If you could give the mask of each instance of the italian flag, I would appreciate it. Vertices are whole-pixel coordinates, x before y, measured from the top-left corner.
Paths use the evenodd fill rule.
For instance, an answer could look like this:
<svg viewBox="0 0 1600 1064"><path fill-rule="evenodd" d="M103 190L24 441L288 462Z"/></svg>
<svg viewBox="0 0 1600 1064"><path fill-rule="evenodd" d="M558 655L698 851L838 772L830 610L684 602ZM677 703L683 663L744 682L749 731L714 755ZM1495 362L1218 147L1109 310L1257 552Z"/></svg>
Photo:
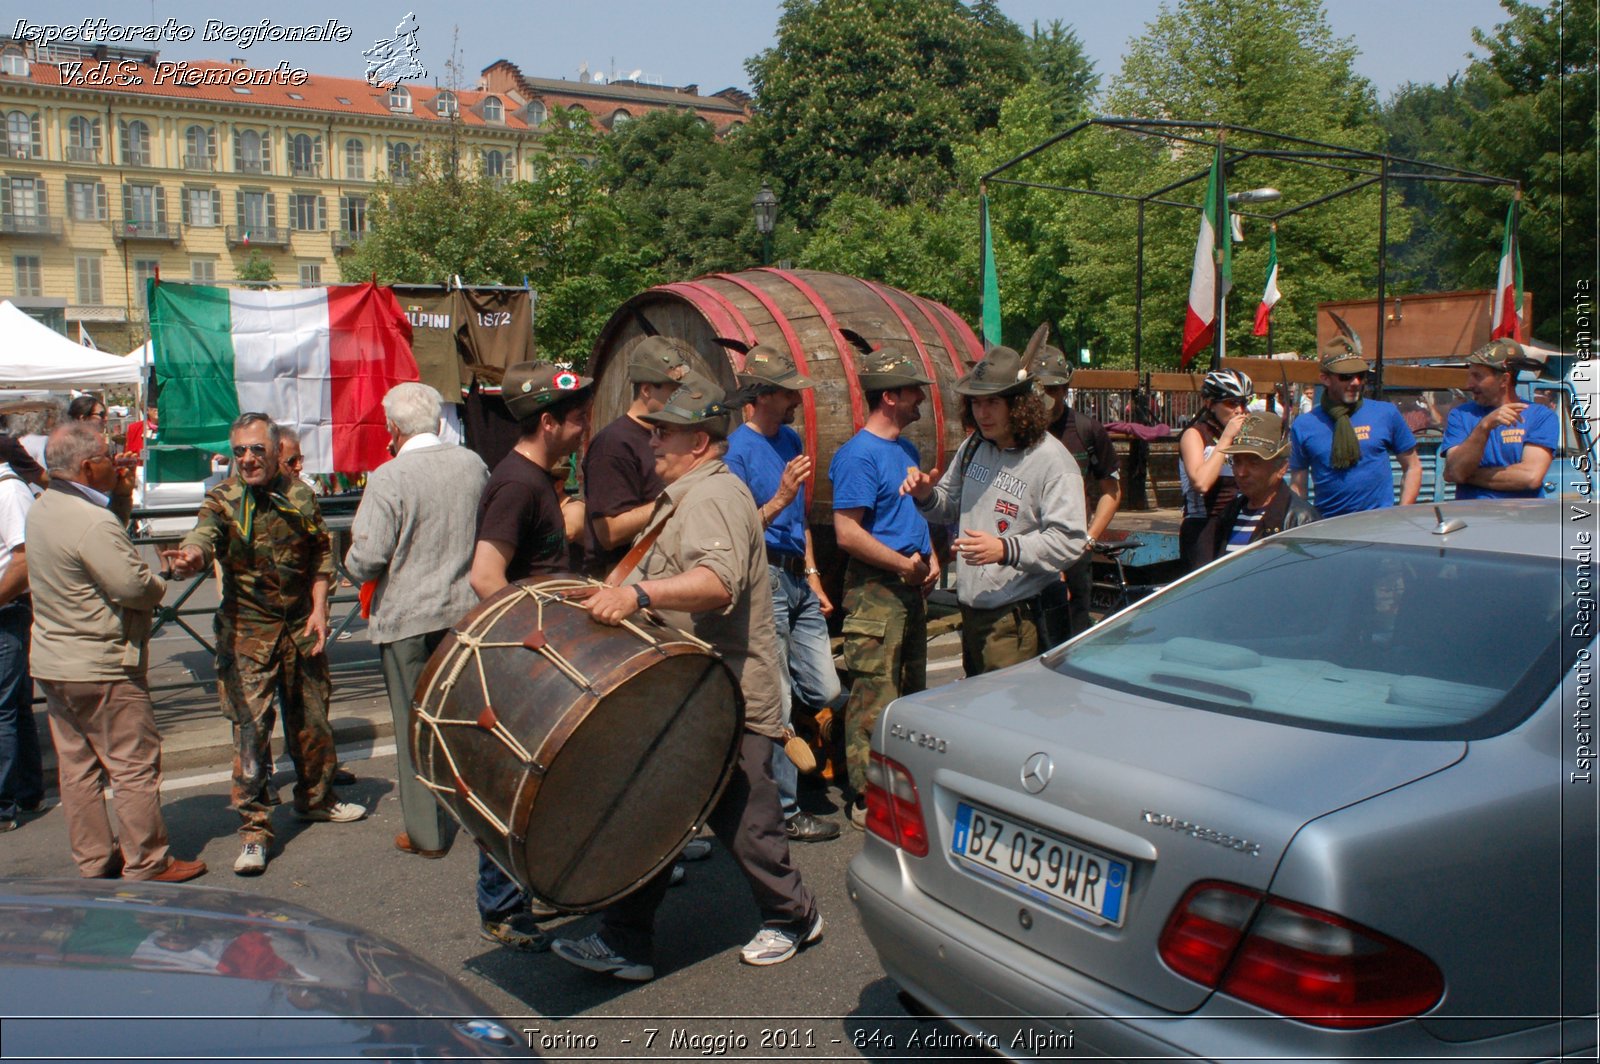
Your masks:
<svg viewBox="0 0 1600 1064"><path fill-rule="evenodd" d="M1218 144L1209 176L1203 214L1193 261L1193 270L1181 350L1180 367L1186 368L1195 355L1213 343L1217 325L1215 321L1217 286L1220 279L1224 299L1231 284L1231 241L1222 241L1220 271L1214 261L1219 223L1219 204L1222 198L1223 178L1221 165L1222 147Z"/></svg>
<svg viewBox="0 0 1600 1064"><path fill-rule="evenodd" d="M258 411L300 431L306 472L356 474L372 470L389 456L382 399L391 386L420 377L411 347L412 331L391 289L367 284L280 291L247 290L152 281L148 285L148 303L161 415L159 444L189 446L227 454L230 423L243 412Z"/></svg>
<svg viewBox="0 0 1600 1064"><path fill-rule="evenodd" d="M1267 279L1264 293L1256 311L1253 333L1256 337L1268 334L1270 315L1272 310L1281 298L1281 292L1278 287L1278 262L1276 246L1276 225L1273 224L1269 238L1269 255L1267 267Z"/></svg>
<svg viewBox="0 0 1600 1064"><path fill-rule="evenodd" d="M1493 308L1491 339L1508 337L1518 342L1523 340L1520 318L1523 290L1522 268L1517 238L1517 217L1520 194L1519 190L1508 209Z"/></svg>

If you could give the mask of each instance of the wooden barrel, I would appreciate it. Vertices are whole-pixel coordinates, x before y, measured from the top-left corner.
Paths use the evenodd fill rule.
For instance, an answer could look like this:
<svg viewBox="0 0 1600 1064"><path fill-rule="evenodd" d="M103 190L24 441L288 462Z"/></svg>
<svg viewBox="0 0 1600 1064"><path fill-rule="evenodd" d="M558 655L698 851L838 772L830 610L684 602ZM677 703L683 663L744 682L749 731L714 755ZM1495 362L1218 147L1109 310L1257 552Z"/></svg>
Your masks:
<svg viewBox="0 0 1600 1064"><path fill-rule="evenodd" d="M911 352L934 383L921 420L907 430L928 468L943 468L964 435L954 382L982 357L982 346L968 325L947 306L875 282L826 272L759 269L733 274L719 274L653 288L631 298L613 315L598 337L588 368L598 383L594 425L599 428L622 414L632 398L626 368L631 349L652 331L688 341L701 358L699 368L731 390L744 359L741 350L765 343L787 352L816 386L805 391L795 425L818 468L806 489L812 524L831 522L831 486L826 473L834 452L862 426L868 413L857 370L860 353L845 334L852 331L870 343Z"/></svg>

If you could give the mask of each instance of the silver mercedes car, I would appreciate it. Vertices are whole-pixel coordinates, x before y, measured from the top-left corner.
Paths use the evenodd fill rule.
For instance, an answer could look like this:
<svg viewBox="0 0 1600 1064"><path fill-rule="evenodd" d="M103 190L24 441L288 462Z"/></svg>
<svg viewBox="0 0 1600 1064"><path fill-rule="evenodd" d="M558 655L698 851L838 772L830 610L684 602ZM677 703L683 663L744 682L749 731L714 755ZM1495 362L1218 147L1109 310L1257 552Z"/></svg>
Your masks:
<svg viewBox="0 0 1600 1064"><path fill-rule="evenodd" d="M1211 565L1032 662L895 701L883 714L873 741L866 845L849 867L849 890L885 970L917 1008L948 1018L968 1045L1022 1058L1102 1055L1144 1059L1363 1060L1441 1057L1547 1059L1593 1054L1596 1046L1596 787L1594 773L1594 520L1555 503L1506 502L1399 508L1329 520L1284 533Z"/></svg>

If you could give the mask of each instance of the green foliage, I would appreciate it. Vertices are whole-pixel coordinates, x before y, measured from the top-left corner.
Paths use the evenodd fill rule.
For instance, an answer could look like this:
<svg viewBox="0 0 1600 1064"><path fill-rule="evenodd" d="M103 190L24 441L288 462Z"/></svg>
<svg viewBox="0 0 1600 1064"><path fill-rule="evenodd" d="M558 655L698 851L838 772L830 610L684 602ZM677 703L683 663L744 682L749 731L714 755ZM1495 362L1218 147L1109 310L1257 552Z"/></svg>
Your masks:
<svg viewBox="0 0 1600 1064"><path fill-rule="evenodd" d="M1462 284L1452 264L1458 236L1449 223L1444 183L1406 179L1395 184L1395 197L1411 215L1414 223L1409 239L1390 245L1388 287L1395 295L1482 286L1482 282ZM1453 77L1443 86L1409 83L1398 90L1385 105L1380 116L1387 135L1387 152L1402 158L1449 166L1463 166L1457 154L1466 113L1465 90L1460 79ZM1403 165L1403 170L1430 174L1438 171Z"/></svg>
<svg viewBox="0 0 1600 1064"><path fill-rule="evenodd" d="M831 271L882 282L949 305L968 320L976 320L979 300L979 272L976 198L952 193L939 203L889 206L854 192L836 197L821 219L801 258L803 268Z"/></svg>
<svg viewBox="0 0 1600 1064"><path fill-rule="evenodd" d="M652 272L664 280L679 280L713 272L742 270L758 264L762 241L755 229L751 202L760 186L750 147L744 137L718 140L709 126L689 111L657 111L625 125L608 142L610 186L617 206L626 218L630 241L648 258Z"/></svg>
<svg viewBox="0 0 1600 1064"><path fill-rule="evenodd" d="M1019 30L988 0L969 7L958 0L785 0L775 46L747 62L759 112L749 131L764 175L785 192L786 212L804 228L812 226L835 197L847 192L862 193L888 206L935 201L953 187L955 150L993 122L1005 97L1027 79L1025 43Z"/></svg>
<svg viewBox="0 0 1600 1064"><path fill-rule="evenodd" d="M1519 231L1526 289L1536 294L1534 330L1550 336L1558 331L1570 345L1580 311L1572 299L1577 278L1592 278L1596 260L1597 123L1596 118L1597 0L1554 0L1547 6L1501 0L1510 18L1491 33L1475 32L1474 38L1487 54L1474 60L1466 71L1460 132L1453 138L1454 156L1471 170L1520 180L1524 190ZM1456 236L1450 265L1465 287L1490 287L1494 284L1509 191L1503 187L1451 185L1442 192L1448 207L1438 219Z"/></svg>
<svg viewBox="0 0 1600 1064"><path fill-rule="evenodd" d="M275 268L270 258L258 248L252 248L245 262L236 266L236 276L239 281L260 284L265 284L276 280Z"/></svg>
<svg viewBox="0 0 1600 1064"><path fill-rule="evenodd" d="M1059 20L1052 20L1042 29L1036 21L1027 42L1027 56L1033 79L1048 89L1053 120L1062 129L1087 116L1090 102L1099 89L1100 77L1076 32Z"/></svg>

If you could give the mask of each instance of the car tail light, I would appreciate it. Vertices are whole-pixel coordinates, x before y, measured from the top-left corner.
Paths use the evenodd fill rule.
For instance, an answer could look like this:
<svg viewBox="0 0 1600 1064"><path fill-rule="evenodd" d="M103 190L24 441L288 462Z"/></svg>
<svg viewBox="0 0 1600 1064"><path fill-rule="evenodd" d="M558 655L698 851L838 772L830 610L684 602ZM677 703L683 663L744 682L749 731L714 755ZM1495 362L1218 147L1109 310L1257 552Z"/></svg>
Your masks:
<svg viewBox="0 0 1600 1064"><path fill-rule="evenodd" d="M866 829L918 857L926 856L929 851L929 840L915 783L907 770L897 762L872 752L866 774L867 784L865 797L867 806Z"/></svg>
<svg viewBox="0 0 1600 1064"><path fill-rule="evenodd" d="M1346 1029L1372 1027L1422 1013L1433 1006L1443 994L1443 975L1428 957L1400 942L1334 914L1227 883L1203 882L1190 889L1175 909L1161 937L1158 951L1166 964L1181 975L1255 1005L1317 1026Z"/></svg>

